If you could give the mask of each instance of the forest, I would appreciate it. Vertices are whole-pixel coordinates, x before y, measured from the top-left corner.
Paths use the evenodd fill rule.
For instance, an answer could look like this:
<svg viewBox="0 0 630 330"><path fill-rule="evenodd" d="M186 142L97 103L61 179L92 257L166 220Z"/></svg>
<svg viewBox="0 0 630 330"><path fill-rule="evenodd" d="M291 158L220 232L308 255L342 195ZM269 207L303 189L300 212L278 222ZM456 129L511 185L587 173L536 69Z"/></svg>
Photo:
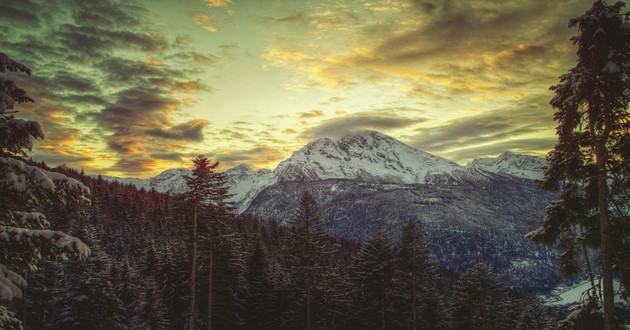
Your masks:
<svg viewBox="0 0 630 330"><path fill-rule="evenodd" d="M62 167L54 170L85 183L90 190L91 205L75 202L64 205L46 207L44 211L53 227L77 237L90 247L91 254L87 259L39 263L37 272L29 274L23 299L14 301L8 307L27 329L161 329L208 328L208 319L215 329L468 329L550 329L557 321L558 313L542 306L538 300L503 288L486 265L480 264L460 274L440 270L430 256L422 232L411 222L397 238L380 229L372 233L363 245L328 236L318 215L316 202L306 193L301 199L290 226L284 228L274 222L234 215L217 206L207 206L198 212L198 252L194 315L191 320L191 281L193 214L190 202L180 198L87 176L74 169Z"/></svg>

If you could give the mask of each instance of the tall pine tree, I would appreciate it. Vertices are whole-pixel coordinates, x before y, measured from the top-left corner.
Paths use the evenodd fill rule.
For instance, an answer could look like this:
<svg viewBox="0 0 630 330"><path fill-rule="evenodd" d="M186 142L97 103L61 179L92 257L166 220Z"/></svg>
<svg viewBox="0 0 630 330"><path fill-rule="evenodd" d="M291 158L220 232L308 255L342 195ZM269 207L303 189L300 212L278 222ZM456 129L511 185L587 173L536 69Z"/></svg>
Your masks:
<svg viewBox="0 0 630 330"><path fill-rule="evenodd" d="M393 306L395 287L396 252L394 239L382 229L378 227L365 241L355 261L351 277L352 287L357 315L355 322L360 323L364 328L379 329L388 329L395 328L396 322Z"/></svg>
<svg viewBox="0 0 630 330"><path fill-rule="evenodd" d="M292 263L291 270L295 284L295 296L299 299L295 305L302 310L296 310L293 316L295 320L301 320L296 322L296 326L303 327L308 330L312 329L316 319L322 319L321 308L317 308L324 290L323 275L326 270L329 251L326 229L324 224L318 213L316 201L310 193L304 193L301 197L294 215L288 222L290 229L289 248L289 258Z"/></svg>
<svg viewBox="0 0 630 330"><path fill-rule="evenodd" d="M576 66L560 77L560 83L550 88L556 95L549 103L557 110L553 118L558 122L557 130L558 142L548 156L548 163L542 187L552 190L562 189L578 190L583 197L584 204L594 216L592 220L598 222L587 227L599 227L599 237L592 237L591 244L598 246L601 254L601 274L606 330L616 329L614 298L612 283L614 269L629 269L615 264L620 262L616 255L611 227L627 227L627 214L615 214L615 204L619 202L625 203L619 210L628 210L628 201L611 194L610 182L624 177L620 173L626 171L624 164L630 157L630 117L628 110L630 95L630 32L628 25L628 16L622 13L623 1L610 6L601 0L597 0L585 14L568 22L570 27L577 26L580 34L571 39L578 46ZM527 236L535 241L552 242L572 228L573 218L561 218L548 216L540 229ZM552 211L565 202L562 198L548 211Z"/></svg>

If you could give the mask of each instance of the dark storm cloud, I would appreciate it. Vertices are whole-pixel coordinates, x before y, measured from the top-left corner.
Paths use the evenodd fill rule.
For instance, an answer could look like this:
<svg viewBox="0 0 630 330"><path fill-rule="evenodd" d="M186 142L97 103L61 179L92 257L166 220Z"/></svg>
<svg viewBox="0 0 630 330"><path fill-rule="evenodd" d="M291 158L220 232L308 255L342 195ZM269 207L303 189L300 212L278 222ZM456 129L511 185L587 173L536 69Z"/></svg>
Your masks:
<svg viewBox="0 0 630 330"><path fill-rule="evenodd" d="M413 118L391 115L381 115L374 113L362 113L326 120L317 126L308 129L301 133L300 137L310 140L317 138L324 137L335 138L371 130L375 130L379 131L406 128L426 121L426 119L420 118Z"/></svg>
<svg viewBox="0 0 630 330"><path fill-rule="evenodd" d="M167 129L159 128L150 129L145 132L149 135L162 138L167 139L183 141L203 141L204 138L203 133L204 128L209 125L209 122L201 120L193 120L191 121L174 126Z"/></svg>

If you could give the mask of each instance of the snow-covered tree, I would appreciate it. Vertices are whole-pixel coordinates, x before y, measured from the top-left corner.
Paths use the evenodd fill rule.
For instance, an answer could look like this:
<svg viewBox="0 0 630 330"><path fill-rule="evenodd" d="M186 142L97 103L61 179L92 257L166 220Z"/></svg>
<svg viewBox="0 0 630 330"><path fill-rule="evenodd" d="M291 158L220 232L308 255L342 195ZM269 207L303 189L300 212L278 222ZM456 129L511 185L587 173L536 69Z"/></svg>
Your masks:
<svg viewBox="0 0 630 330"><path fill-rule="evenodd" d="M569 27L578 27L579 35L572 38L573 43L578 46L576 66L560 77L560 82L550 88L556 95L549 103L556 109L554 118L558 123L556 130L558 142L548 156L548 164L542 186L550 190L567 189L576 191L592 217L588 220L593 223L585 227L598 229L599 237L579 236L599 248L601 255L601 269L603 300L606 318L606 329L615 329L615 307L612 281L614 269L620 270L620 276L628 277L628 260L621 260L616 257L616 246L627 251L630 232L628 225L628 166L630 162L630 119L628 108L630 101L630 24L628 14L622 13L624 2L608 5L602 0L597 0L585 14L569 21ZM548 215L559 208L567 199L559 199L549 208L542 227L527 236L535 241L552 242L568 232L580 218L561 219ZM626 235L615 242L612 228ZM625 187L620 191L610 187ZM619 250L627 259L629 254Z"/></svg>
<svg viewBox="0 0 630 330"><path fill-rule="evenodd" d="M56 172L51 172L29 164L23 159L27 150L31 150L35 138L45 138L39 123L16 118L15 104L34 101L12 81L0 76L0 302L22 297L22 290L27 284L23 277L27 272L36 271L38 261L47 260L66 259L70 257L85 258L90 254L90 249L78 239L61 232L50 229L50 224L42 213L38 212L40 206L48 204L62 204L72 201L90 203L86 196L90 193L88 188L78 181ZM0 73L13 72L32 73L28 67L13 60L4 53L0 53ZM12 326L19 323L4 305L0 305L0 328Z"/></svg>

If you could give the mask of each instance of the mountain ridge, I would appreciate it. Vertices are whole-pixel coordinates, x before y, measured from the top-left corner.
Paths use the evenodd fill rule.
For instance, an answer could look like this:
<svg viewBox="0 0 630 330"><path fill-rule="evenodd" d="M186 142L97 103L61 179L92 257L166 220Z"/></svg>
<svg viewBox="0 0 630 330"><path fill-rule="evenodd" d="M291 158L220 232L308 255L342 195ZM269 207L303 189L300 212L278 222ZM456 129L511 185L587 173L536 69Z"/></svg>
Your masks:
<svg viewBox="0 0 630 330"><path fill-rule="evenodd" d="M240 164L225 171L228 178L229 193L238 213L244 212L259 192L277 182L290 181L313 181L333 179L360 180L358 181L401 184L436 184L476 180L483 181L488 180L488 173L512 176L523 179L540 180L545 162L543 158L506 151L496 158L480 157L463 166L452 161L409 146L385 134L374 131L368 131L362 134L349 135L335 140L328 138L319 138L308 143L285 160L281 161L274 170L265 169L255 170L250 165ZM191 174L190 170L183 168L173 168L164 171L156 176L148 179L122 178L103 176L106 180L132 184L139 188L152 189L165 193L178 194L188 190L183 176Z"/></svg>

